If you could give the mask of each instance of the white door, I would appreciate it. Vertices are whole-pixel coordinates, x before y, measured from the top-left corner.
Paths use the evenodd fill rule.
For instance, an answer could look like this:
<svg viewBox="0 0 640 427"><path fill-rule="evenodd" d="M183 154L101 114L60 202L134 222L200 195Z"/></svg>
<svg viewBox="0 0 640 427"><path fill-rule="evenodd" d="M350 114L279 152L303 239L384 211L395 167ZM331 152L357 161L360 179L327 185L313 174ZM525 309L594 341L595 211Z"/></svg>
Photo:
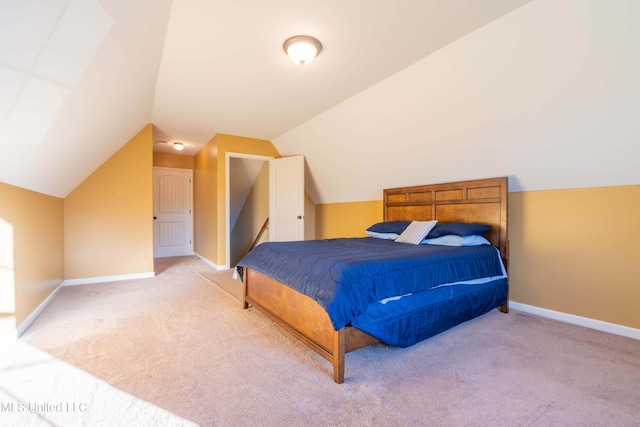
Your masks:
<svg viewBox="0 0 640 427"><path fill-rule="evenodd" d="M304 240L304 223L305 209L304 197L305 193L304 178L304 155L269 160L270 195L269 228L269 241L289 241Z"/></svg>
<svg viewBox="0 0 640 427"><path fill-rule="evenodd" d="M154 257L158 258L162 257L185 256L193 254L192 236L193 232L192 213L192 170L154 167L153 178L154 231Z"/></svg>

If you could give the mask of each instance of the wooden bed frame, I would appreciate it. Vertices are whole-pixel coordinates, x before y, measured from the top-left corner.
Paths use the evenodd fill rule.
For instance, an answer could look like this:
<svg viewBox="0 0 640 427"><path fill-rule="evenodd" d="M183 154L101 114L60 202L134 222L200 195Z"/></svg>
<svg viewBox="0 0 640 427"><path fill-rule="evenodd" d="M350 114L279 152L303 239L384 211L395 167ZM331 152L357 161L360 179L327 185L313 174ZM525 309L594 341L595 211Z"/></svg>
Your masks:
<svg viewBox="0 0 640 427"><path fill-rule="evenodd" d="M388 189L384 190L383 217L385 221L400 220L419 220L424 221L436 219L440 222L466 222L491 225L491 230L486 236L491 243L498 248L506 268L508 268L507 207L507 177ZM311 298L259 272L249 269L244 270L244 294L243 309L253 306L333 364L334 381L343 384L345 371L345 353L378 342L377 339L353 327L348 326L335 331L325 310ZM498 309L503 312L508 312L508 296L507 302Z"/></svg>

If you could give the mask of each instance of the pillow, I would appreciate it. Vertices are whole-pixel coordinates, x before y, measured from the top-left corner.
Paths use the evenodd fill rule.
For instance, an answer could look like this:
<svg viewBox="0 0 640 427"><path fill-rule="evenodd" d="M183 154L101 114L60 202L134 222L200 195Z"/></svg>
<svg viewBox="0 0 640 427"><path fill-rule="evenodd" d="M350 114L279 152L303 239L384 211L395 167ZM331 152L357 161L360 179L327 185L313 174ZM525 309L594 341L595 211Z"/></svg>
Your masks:
<svg viewBox="0 0 640 427"><path fill-rule="evenodd" d="M407 227L411 221L387 221L385 222L380 222L373 225L368 228L367 231L375 232L380 233L394 233L400 235Z"/></svg>
<svg viewBox="0 0 640 427"><path fill-rule="evenodd" d="M466 236L452 235L447 235L436 238L430 238L423 240L420 244L440 245L449 246L471 246L488 245L492 244L488 240L481 236L475 235Z"/></svg>
<svg viewBox="0 0 640 427"><path fill-rule="evenodd" d="M406 243L417 245L424 239L435 226L437 224L437 220L430 221L412 221L407 227L400 235L395 241L397 242Z"/></svg>
<svg viewBox="0 0 640 427"><path fill-rule="evenodd" d="M477 235L481 236L488 232L491 227L488 225L477 224L458 222L452 222L450 223L440 223L436 225L427 237L430 239L432 238L436 238L447 235L454 235L463 236Z"/></svg>
<svg viewBox="0 0 640 427"><path fill-rule="evenodd" d="M377 232L366 230L366 234L370 236L370 237L388 240L395 240L399 235L400 234L392 233L387 233Z"/></svg>

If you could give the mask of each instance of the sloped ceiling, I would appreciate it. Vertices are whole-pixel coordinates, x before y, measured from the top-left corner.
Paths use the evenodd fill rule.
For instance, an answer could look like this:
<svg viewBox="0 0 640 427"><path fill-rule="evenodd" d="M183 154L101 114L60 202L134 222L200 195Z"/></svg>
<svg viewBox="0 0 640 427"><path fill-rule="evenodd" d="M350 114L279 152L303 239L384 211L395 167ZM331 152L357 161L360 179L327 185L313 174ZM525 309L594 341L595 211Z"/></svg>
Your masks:
<svg viewBox="0 0 640 427"><path fill-rule="evenodd" d="M185 154L193 154L217 132L271 140L284 134L403 69L530 1L526 0L400 0L321 1L263 0L8 0L1 3L0 24L0 181L63 198L147 123L156 125L158 139L185 142ZM324 50L316 60L304 68L291 63L281 50L284 39L297 34L310 34L321 40ZM314 155L286 138L275 146L283 153ZM337 198L316 190L317 202ZM311 166L328 157L325 153L309 162Z"/></svg>
<svg viewBox="0 0 640 427"><path fill-rule="evenodd" d="M0 3L0 181L63 198L149 122L154 99L157 76L171 5L171 0L9 0Z"/></svg>
<svg viewBox="0 0 640 427"><path fill-rule="evenodd" d="M525 3L530 0L491 0L479 2L474 0L404 0L398 1L376 0L345 1L341 0L306 1L281 0L199 1L174 0L158 80L151 120L158 128L161 139L186 141L188 153L193 153L216 132L270 140L369 87L463 36ZM323 51L313 63L303 67L290 62L282 48L283 41L296 34L311 34L323 43Z"/></svg>
<svg viewBox="0 0 640 427"><path fill-rule="evenodd" d="M524 191L640 184L640 78L640 30L636 18L640 13L640 2L633 0L602 1L598 0L536 0L471 33L274 139L273 143L281 154L304 153L308 164L307 190L316 203L380 200L384 188L500 176L509 176L509 191Z"/></svg>

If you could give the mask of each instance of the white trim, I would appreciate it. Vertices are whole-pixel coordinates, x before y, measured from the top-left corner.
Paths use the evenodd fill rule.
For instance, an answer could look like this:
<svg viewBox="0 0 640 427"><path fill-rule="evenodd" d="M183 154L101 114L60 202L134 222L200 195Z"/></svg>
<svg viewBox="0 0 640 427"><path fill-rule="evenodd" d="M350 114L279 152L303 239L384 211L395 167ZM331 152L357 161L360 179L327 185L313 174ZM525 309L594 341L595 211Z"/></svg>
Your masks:
<svg viewBox="0 0 640 427"><path fill-rule="evenodd" d="M21 323L16 329L16 336L20 337L52 301L63 286L65 286L65 282L63 280L50 294L39 304L37 308L32 311Z"/></svg>
<svg viewBox="0 0 640 427"><path fill-rule="evenodd" d="M199 259L207 264L217 270L225 270L229 269L229 266L227 265L220 266L214 263L196 252L195 253L194 252L195 256Z"/></svg>
<svg viewBox="0 0 640 427"><path fill-rule="evenodd" d="M157 169L170 171L177 170L185 171L189 171L193 172L193 169L187 168L168 167L157 166L153 166L153 169Z"/></svg>
<svg viewBox="0 0 640 427"><path fill-rule="evenodd" d="M123 275L105 276L87 278L75 279L69 279L64 281L63 284L65 286L71 286L88 284L92 284L117 281L151 278L155 276L155 272L147 272L145 273L127 274Z"/></svg>
<svg viewBox="0 0 640 427"><path fill-rule="evenodd" d="M509 300L509 308L520 311L559 321L589 328L613 334L635 339L640 341L640 329L633 328L589 318L574 315L533 306L515 302Z"/></svg>
<svg viewBox="0 0 640 427"><path fill-rule="evenodd" d="M0 356L11 347L17 340L31 325L50 303L65 284L65 282L63 281L24 319L16 328L15 331L11 332L8 336L0 340Z"/></svg>

